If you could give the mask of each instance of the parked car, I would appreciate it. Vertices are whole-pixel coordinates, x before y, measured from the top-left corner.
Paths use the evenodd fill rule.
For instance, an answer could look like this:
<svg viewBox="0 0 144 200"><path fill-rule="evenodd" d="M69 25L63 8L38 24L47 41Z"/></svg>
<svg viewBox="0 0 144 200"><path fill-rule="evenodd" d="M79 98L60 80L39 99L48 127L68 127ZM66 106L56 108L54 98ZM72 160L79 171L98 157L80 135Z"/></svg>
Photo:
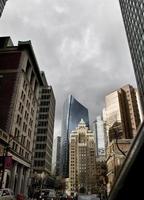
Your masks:
<svg viewBox="0 0 144 200"><path fill-rule="evenodd" d="M19 193L18 195L17 193L16 200L23 200L27 199L25 195L21 193Z"/></svg>
<svg viewBox="0 0 144 200"><path fill-rule="evenodd" d="M51 189L41 189L40 191L39 200L56 200L56 194L55 190Z"/></svg>
<svg viewBox="0 0 144 200"><path fill-rule="evenodd" d="M3 188L5 189L0 189L0 200L16 200L16 199L12 190L8 188Z"/></svg>

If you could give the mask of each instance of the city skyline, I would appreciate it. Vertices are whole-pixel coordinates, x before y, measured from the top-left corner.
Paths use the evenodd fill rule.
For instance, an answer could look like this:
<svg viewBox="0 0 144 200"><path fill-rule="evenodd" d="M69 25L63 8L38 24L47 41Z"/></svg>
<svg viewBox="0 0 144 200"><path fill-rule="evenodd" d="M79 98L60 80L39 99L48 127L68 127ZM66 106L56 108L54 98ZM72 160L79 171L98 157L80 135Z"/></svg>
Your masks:
<svg viewBox="0 0 144 200"><path fill-rule="evenodd" d="M91 121L95 120L97 115L100 114L104 104L104 96L110 92L128 83L135 86L135 80L126 37L122 18L119 3L118 1L112 0L110 2L97 0L89 2L88 0L82 1L72 1L66 2L62 0L58 2L57 0L47 2L32 0L30 4L28 0L20 2L17 0L14 2L8 1L4 9L0 22L1 29L0 31L0 35L10 35L15 43L19 40L31 40L40 68L46 72L46 76L49 84L53 86L57 101L55 131L55 136L60 135L61 133L61 129L62 107L64 100L69 93L71 93L89 109ZM29 8L24 7L25 4L29 4Z"/></svg>
<svg viewBox="0 0 144 200"><path fill-rule="evenodd" d="M71 133L75 130L79 123L82 118L84 119L87 127L89 127L89 116L88 109L78 101L72 95L68 95L68 96L65 101L63 107L63 115L61 131L61 175L65 177L68 177L69 169L69 164L68 166L69 160L69 141Z"/></svg>
<svg viewBox="0 0 144 200"><path fill-rule="evenodd" d="M144 0L90 0L30 0L17 0L13 2L8 0L1 0L0 7L0 109L0 181L1 196L9 196L13 199L18 198L37 199L54 198L63 199L99 199L103 200L130 199L143 196L140 181L143 177L144 131L143 117L144 113L144 54Z"/></svg>

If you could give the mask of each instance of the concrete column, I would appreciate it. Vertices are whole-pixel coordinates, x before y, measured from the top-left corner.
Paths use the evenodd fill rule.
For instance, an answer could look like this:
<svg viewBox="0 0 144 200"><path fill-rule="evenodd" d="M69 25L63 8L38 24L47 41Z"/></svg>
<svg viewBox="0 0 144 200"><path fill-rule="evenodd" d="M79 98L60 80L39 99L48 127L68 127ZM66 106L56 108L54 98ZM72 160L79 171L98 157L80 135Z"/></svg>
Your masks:
<svg viewBox="0 0 144 200"><path fill-rule="evenodd" d="M28 194L29 181L30 173L30 169L28 168L26 168L26 171L24 179L24 186L23 184L24 189L23 190L25 195L27 196Z"/></svg>
<svg viewBox="0 0 144 200"><path fill-rule="evenodd" d="M19 169L17 179L16 193L17 194L19 194L21 189L22 178L23 174L23 166L21 165L19 165Z"/></svg>
<svg viewBox="0 0 144 200"><path fill-rule="evenodd" d="M2 186L2 188L5 188L7 177L8 171L9 170L5 169L4 174Z"/></svg>
<svg viewBox="0 0 144 200"><path fill-rule="evenodd" d="M15 162L11 172L10 185L10 187L14 192L15 180L17 168L17 163Z"/></svg>

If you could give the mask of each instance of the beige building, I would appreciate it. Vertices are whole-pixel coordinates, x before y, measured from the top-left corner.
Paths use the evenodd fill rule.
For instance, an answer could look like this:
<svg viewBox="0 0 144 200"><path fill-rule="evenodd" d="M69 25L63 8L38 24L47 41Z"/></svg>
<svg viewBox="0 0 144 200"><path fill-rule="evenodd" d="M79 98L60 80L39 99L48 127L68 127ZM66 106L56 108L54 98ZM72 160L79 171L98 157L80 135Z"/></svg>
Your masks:
<svg viewBox="0 0 144 200"><path fill-rule="evenodd" d="M108 145L116 136L114 132L114 128L119 129L117 137L120 139L124 138L129 139L135 137L137 130L138 127L140 123L140 118L138 106L137 102L136 91L132 86L128 85L125 86L111 93L105 97L105 120L107 136Z"/></svg>
<svg viewBox="0 0 144 200"><path fill-rule="evenodd" d="M105 97L105 107L104 114L106 137L105 139L106 143L106 153L107 161L108 175L107 173L108 179L108 191L111 191L110 190L121 166L125 158L124 153L125 155L130 147L131 141L135 136L137 132L138 127L140 124L140 119L139 110L138 106L137 99L136 89L134 88L130 85L127 85L111 93Z"/></svg>
<svg viewBox="0 0 144 200"><path fill-rule="evenodd" d="M86 192L91 192L95 189L96 183L96 159L95 146L95 142L94 135L91 130L89 130L82 118L79 124L75 131L73 131L70 135L70 140L69 153L70 151L69 158L69 171L70 185L70 189L71 193L78 192L82 188L84 188Z"/></svg>
<svg viewBox="0 0 144 200"><path fill-rule="evenodd" d="M19 42L17 46L13 45L10 37L2 37L0 40L1 44L0 51L0 93L2 94L0 97L0 127L5 134L7 134L8 138L7 144L10 148L6 151L8 156L12 156L13 164L12 169L5 171L2 187L9 187L13 190L15 194L22 193L27 194L30 172L31 163L32 155L33 141L35 129L36 121L36 115L38 104L39 89L42 84L42 82L38 64L37 63L33 49L30 41L26 42ZM6 145L1 142L4 146Z"/></svg>
<svg viewBox="0 0 144 200"><path fill-rule="evenodd" d="M41 174L44 174L44 177L51 174L52 162L52 155L53 141L54 129L55 109L55 98L52 87L48 85L44 72L41 72L42 82L43 80L43 85L44 86L40 87L39 98L38 103L39 101L37 116L37 122L35 132L34 142L33 151L33 164L32 162L33 173L36 175L41 176Z"/></svg>
<svg viewBox="0 0 144 200"><path fill-rule="evenodd" d="M65 178L65 192L67 195L71 195L70 184L70 178Z"/></svg>

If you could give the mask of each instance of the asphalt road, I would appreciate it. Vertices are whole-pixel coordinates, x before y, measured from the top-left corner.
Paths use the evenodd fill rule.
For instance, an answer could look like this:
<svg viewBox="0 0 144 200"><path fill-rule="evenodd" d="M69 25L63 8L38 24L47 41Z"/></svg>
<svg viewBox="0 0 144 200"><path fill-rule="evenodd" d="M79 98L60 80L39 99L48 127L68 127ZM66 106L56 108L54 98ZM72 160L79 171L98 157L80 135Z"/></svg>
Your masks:
<svg viewBox="0 0 144 200"><path fill-rule="evenodd" d="M93 194L94 195L80 195L82 194L78 195L78 200L100 200L99 196L98 198L97 195Z"/></svg>

